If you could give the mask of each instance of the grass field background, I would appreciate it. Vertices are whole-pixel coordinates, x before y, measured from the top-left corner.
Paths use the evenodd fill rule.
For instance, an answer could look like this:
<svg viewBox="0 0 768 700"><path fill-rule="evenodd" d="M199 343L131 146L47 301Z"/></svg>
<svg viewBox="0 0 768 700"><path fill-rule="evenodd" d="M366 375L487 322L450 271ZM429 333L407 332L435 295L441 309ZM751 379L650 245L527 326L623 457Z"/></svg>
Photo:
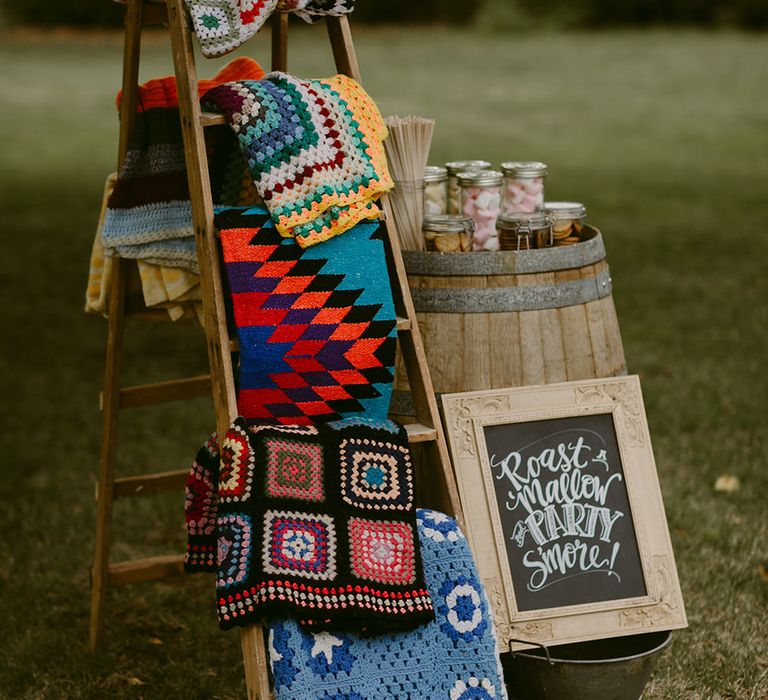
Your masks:
<svg viewBox="0 0 768 700"><path fill-rule="evenodd" d="M460 158L539 159L549 163L548 197L585 201L590 222L603 230L614 282L614 294L630 371L640 375L690 625L663 656L644 698L768 698L768 582L764 568L768 555L768 373L768 260L768 105L765 82L768 48L765 35L663 31L506 36L434 29L362 29L355 36L365 83L384 113L413 113L437 118L431 163ZM3 464L0 482L0 698L240 698L244 693L238 636L217 630L210 580L198 578L143 584L111 592L108 605L107 645L100 655L87 654L88 578L95 520L94 492L100 435L99 402L106 324L81 312L88 260L104 178L114 167L118 139L114 97L120 79L121 47L119 35L11 34L0 39L0 223L3 308L0 410ZM121 473L184 468L214 424L208 401L126 413L121 428ZM206 371L201 334L192 327L129 329L125 381L145 381ZM114 559L179 551L184 541L181 494L117 505ZM323 76L333 72L323 29L307 29L292 36L290 66L298 75ZM160 34L146 40L142 80L170 72L170 52ZM732 494L715 493L714 480L725 472L739 477L741 488ZM267 41L252 41L252 53L267 66ZM222 61L204 62L199 73L208 77Z"/></svg>

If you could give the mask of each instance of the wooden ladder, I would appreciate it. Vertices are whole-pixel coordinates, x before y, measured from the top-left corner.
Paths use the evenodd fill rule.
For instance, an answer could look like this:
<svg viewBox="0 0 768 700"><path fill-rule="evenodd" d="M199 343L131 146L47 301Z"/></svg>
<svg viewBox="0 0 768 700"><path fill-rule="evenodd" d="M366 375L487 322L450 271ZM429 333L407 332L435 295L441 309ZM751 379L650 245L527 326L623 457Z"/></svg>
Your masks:
<svg viewBox="0 0 768 700"><path fill-rule="evenodd" d="M107 587L161 578L183 572L183 555L174 555L110 563L110 534L114 498L142 495L183 487L187 470L116 479L118 416L122 409L187 399L212 393L218 434L223 436L237 413L232 354L238 347L227 326L221 272L203 131L206 126L225 123L221 115L201 112L191 31L183 0L122 0L126 8L118 167L124 161L136 110L142 27L161 23L169 28L176 80L198 260L210 375L124 388L120 382L124 321L132 312L125 293L130 260L116 259L110 285L104 390L102 396L103 431L97 497L97 522L95 555L92 573L90 648L95 651L103 640L106 591ZM415 408L416 422L406 426L410 442L420 447L422 455L417 476L417 499L420 505L437 508L454 516L463 527L461 508L397 237L390 215L388 229L398 336ZM271 697L262 627L253 625L241 631L241 640L248 694L251 699ZM359 82L360 75L347 18L327 17L326 25L337 70ZM288 14L275 14L272 19L272 70L287 70ZM390 207L385 196L382 206L386 217Z"/></svg>

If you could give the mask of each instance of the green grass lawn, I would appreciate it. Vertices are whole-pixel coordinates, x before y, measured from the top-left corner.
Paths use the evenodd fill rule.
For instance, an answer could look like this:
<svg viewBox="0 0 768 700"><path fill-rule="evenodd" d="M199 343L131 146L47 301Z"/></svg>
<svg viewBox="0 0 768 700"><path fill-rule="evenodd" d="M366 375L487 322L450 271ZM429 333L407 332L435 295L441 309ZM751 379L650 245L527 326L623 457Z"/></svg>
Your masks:
<svg viewBox="0 0 768 700"><path fill-rule="evenodd" d="M655 453L690 624L663 657L644 698L768 698L768 581L759 569L768 559L768 372L768 296L766 238L768 215L768 103L765 80L768 46L764 35L666 32L507 36L430 29L360 30L355 36L365 83L384 113L413 113L437 118L432 163L458 158L539 159L549 163L548 197L585 201L591 222L603 230L614 281L614 292L629 368L642 378ZM210 580L196 578L138 585L111 592L108 605L107 645L100 655L87 654L88 582L95 518L93 495L100 437L98 403L106 326L103 319L82 314L88 259L105 175L114 168L118 131L113 99L120 79L121 46L119 36L2 36L0 95L0 223L3 302L1 419L4 461L0 498L0 698L239 698L244 696L238 635L217 631ZM213 425L210 403L200 402L124 414L120 472L184 468ZM200 334L191 327L129 330L126 381L168 378L205 371L206 361ZM115 559L180 550L184 540L180 495L117 505ZM323 76L332 71L324 30L298 31L291 45L292 70L300 75ZM170 54L160 35L147 40L142 80L170 72ZM725 472L739 477L741 489L729 495L714 492L714 480ZM254 55L266 64L267 40L252 41ZM212 75L219 61L202 64L200 74Z"/></svg>

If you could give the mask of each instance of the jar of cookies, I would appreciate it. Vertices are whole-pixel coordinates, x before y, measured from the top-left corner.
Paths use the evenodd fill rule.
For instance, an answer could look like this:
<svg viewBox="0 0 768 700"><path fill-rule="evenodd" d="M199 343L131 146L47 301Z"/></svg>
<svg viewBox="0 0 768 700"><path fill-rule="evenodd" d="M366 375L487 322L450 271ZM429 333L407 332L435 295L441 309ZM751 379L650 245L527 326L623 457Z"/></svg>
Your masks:
<svg viewBox="0 0 768 700"><path fill-rule="evenodd" d="M446 163L446 168L448 177L447 194L447 205L446 212L449 214L460 214L459 188L457 177L458 173L464 171L484 170L492 167L489 162L482 160L464 160Z"/></svg>
<svg viewBox="0 0 768 700"><path fill-rule="evenodd" d="M474 223L471 218L459 215L433 215L424 218L422 228L424 236L426 250L447 253L460 252L468 252L472 250L472 244L474 229Z"/></svg>
<svg viewBox="0 0 768 700"><path fill-rule="evenodd" d="M549 217L552 227L555 246L568 245L580 242L586 210L582 203L574 202L545 202L542 209Z"/></svg>
<svg viewBox="0 0 768 700"><path fill-rule="evenodd" d="M441 215L446 213L447 201L447 185L448 181L447 168L440 166L427 166L425 170L424 179L424 215L428 216Z"/></svg>
<svg viewBox="0 0 768 700"><path fill-rule="evenodd" d="M460 197L461 213L473 219L475 226L473 246L474 251L487 250L499 250L499 244L496 226L496 220L500 214L501 192L503 177L501 172L490 170L479 170L458 172L457 178L460 190Z"/></svg>
<svg viewBox="0 0 768 700"><path fill-rule="evenodd" d="M526 250L551 246L553 241L553 234L548 215L542 211L535 212L516 212L500 216L496 221L500 250Z"/></svg>
<svg viewBox="0 0 768 700"><path fill-rule="evenodd" d="M539 162L525 162L509 161L501 164L501 169L504 176L504 188L502 200L502 214L508 214L518 212L534 212L537 208L541 208L544 202L544 179L548 172L546 164Z"/></svg>

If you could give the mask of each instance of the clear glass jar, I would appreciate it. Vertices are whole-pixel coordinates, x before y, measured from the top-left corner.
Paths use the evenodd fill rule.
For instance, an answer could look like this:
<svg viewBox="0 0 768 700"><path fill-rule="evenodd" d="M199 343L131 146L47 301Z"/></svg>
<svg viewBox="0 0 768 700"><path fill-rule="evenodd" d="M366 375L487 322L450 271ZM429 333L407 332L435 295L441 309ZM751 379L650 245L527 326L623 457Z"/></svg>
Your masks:
<svg viewBox="0 0 768 700"><path fill-rule="evenodd" d="M545 202L542 208L549 218L552 226L554 242L555 246L568 245L580 242L584 219L586 214L586 210L583 204L578 202Z"/></svg>
<svg viewBox="0 0 768 700"><path fill-rule="evenodd" d="M500 250L524 250L549 247L553 244L553 234L548 215L543 211L535 212L516 212L500 216L496 223L499 238Z"/></svg>
<svg viewBox="0 0 768 700"><path fill-rule="evenodd" d="M426 250L448 253L471 251L474 231L474 221L469 217L458 215L444 215L428 216L424 218L422 228L424 235Z"/></svg>
<svg viewBox="0 0 768 700"><path fill-rule="evenodd" d="M534 212L537 208L541 208L544 202L544 179L548 173L547 166L540 162L510 162L501 163L501 169L504 176L504 190L502 200L502 215L518 212Z"/></svg>
<svg viewBox="0 0 768 700"><path fill-rule="evenodd" d="M431 216L442 215L446 213L447 201L447 185L448 181L447 168L440 166L427 166L425 170L424 179L424 216Z"/></svg>
<svg viewBox="0 0 768 700"><path fill-rule="evenodd" d="M487 170L492 166L489 162L482 160L466 160L462 161L453 161L445 164L448 177L447 206L445 211L449 214L459 214L460 210L459 187L457 177L459 172L468 171Z"/></svg>
<svg viewBox="0 0 768 700"><path fill-rule="evenodd" d="M458 172L457 178L460 190L460 197L461 213L473 219L475 226L473 246L474 251L487 250L499 250L499 244L496 226L496 220L500 213L501 193L503 177L501 172L490 170L479 170Z"/></svg>

